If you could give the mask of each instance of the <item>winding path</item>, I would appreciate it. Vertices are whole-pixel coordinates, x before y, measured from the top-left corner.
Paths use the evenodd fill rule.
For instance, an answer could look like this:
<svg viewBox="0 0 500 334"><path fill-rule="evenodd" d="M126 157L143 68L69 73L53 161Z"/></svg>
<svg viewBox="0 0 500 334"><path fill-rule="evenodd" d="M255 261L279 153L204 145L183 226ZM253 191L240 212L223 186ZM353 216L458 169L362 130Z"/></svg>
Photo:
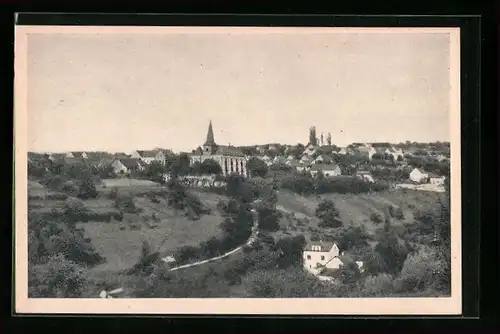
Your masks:
<svg viewBox="0 0 500 334"><path fill-rule="evenodd" d="M259 233L258 226L258 220L256 216L256 209L251 210L254 215L254 219L252 228L252 232L249 238L246 243L234 249L219 256L204 260L171 268L169 271L175 271L187 268L193 267L212 262L225 258L240 251L244 247L252 244L256 240Z"/></svg>

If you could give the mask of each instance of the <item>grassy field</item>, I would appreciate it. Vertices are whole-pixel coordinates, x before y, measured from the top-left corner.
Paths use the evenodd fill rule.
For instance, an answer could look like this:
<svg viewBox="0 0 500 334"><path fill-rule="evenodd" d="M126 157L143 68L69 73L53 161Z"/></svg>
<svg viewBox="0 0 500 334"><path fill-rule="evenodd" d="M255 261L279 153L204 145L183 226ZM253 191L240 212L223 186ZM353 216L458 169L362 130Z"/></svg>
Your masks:
<svg viewBox="0 0 500 334"><path fill-rule="evenodd" d="M134 213L124 213L123 221L77 223L77 226L84 229L86 237L90 237L97 250L107 261L91 270L92 276L98 277L129 268L136 263L139 257L143 240L149 242L153 251L159 251L163 254L168 254L180 247L186 245L198 246L200 242L206 241L213 236L219 236L220 232L219 226L222 221L216 207L222 196L207 192L191 191L198 196L205 206L211 210L210 214L204 215L198 220L192 221L180 213L174 211L167 204L166 199L160 196L153 198L139 194L158 189L160 185L148 181L127 179L109 183L105 189L109 191L113 187L118 188L118 193L133 195L133 202L140 212ZM30 195L36 195L38 199L30 199L30 210L34 212L49 212L54 208L62 209L67 201L49 199L45 197L52 192L38 183L30 181L29 186ZM110 198L100 191L98 199L81 200L88 210L99 213L117 211L114 206L114 200Z"/></svg>
<svg viewBox="0 0 500 334"><path fill-rule="evenodd" d="M165 199L160 197L153 201L147 197L135 197L134 202L137 208L141 209L141 213L133 214L125 214L122 222L107 223L103 222L83 223L79 224L85 231L86 236L90 238L99 253L106 257L107 262L93 269L94 272L105 271L117 271L121 269L128 268L136 263L139 258L142 242L147 241L154 251L158 251L164 254L169 254L178 248L187 245L198 246L200 242L206 241L213 236L219 236L220 232L219 226L222 220L215 207L222 196L213 194L196 192L205 206L211 209L211 214L203 215L199 220L193 221L186 218L168 207ZM97 207L101 204L100 209L110 204L111 200L92 200L86 201Z"/></svg>

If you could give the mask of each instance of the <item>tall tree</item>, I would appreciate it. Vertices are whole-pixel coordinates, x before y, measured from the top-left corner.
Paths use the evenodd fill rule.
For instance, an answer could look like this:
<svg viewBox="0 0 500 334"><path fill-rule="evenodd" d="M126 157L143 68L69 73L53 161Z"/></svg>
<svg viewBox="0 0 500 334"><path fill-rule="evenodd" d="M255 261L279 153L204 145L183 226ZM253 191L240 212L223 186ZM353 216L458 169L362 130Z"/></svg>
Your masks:
<svg viewBox="0 0 500 334"><path fill-rule="evenodd" d="M327 145L330 146L332 145L332 139L330 131L327 136Z"/></svg>
<svg viewBox="0 0 500 334"><path fill-rule="evenodd" d="M309 130L309 145L314 145L316 146L318 141L317 138L316 134L316 130L315 126L312 126Z"/></svg>

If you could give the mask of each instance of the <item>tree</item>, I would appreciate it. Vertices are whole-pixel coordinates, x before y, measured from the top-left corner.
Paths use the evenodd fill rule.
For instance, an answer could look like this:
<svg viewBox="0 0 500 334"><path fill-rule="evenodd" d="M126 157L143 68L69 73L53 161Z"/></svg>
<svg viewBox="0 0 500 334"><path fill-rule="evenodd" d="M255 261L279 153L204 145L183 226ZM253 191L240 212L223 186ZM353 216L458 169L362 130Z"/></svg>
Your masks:
<svg viewBox="0 0 500 334"><path fill-rule="evenodd" d="M352 261L349 261L340 266L339 275L342 282L347 285L352 285L357 283L361 276L361 274L358 266L356 262Z"/></svg>
<svg viewBox="0 0 500 334"><path fill-rule="evenodd" d="M96 198L98 195L94 181L91 175L88 175L84 180L80 182L79 189L78 197L83 199Z"/></svg>
<svg viewBox="0 0 500 334"><path fill-rule="evenodd" d="M328 146L331 146L332 144L332 139L330 131L327 136L327 142Z"/></svg>
<svg viewBox="0 0 500 334"><path fill-rule="evenodd" d="M282 216L281 213L274 208L270 207L262 207L258 209L259 228L265 231L275 231L279 230L279 220Z"/></svg>
<svg viewBox="0 0 500 334"><path fill-rule="evenodd" d="M153 252L150 245L147 241L143 241L141 247L141 253L138 262L134 265L133 270L134 272L138 272L146 274L150 274L153 269L153 264L159 260L159 252Z"/></svg>
<svg viewBox="0 0 500 334"><path fill-rule="evenodd" d="M316 146L318 141L316 134L316 129L313 125L309 130L309 145L313 145Z"/></svg>
<svg viewBox="0 0 500 334"><path fill-rule="evenodd" d="M160 183L164 183L164 178L163 176L166 171L164 164L161 163L157 161L152 161L145 169L145 174L148 179L154 182Z"/></svg>
<svg viewBox="0 0 500 334"><path fill-rule="evenodd" d="M405 292L411 292L420 291L437 286L440 291L443 287L436 283L440 283L437 277L441 274L446 265L439 253L437 249L433 247L423 246L414 254L409 255L404 262L399 279L398 290ZM449 294L449 290L444 292Z"/></svg>
<svg viewBox="0 0 500 334"><path fill-rule="evenodd" d="M267 165L261 159L254 157L252 157L247 161L246 168L250 173L251 176L253 177L257 176L261 177L265 177L267 173L268 169Z"/></svg>
<svg viewBox="0 0 500 334"><path fill-rule="evenodd" d="M387 297L394 292L394 283L393 278L391 275L384 273L376 275L371 275L365 278L362 287L363 295L367 297Z"/></svg>
<svg viewBox="0 0 500 334"><path fill-rule="evenodd" d="M214 174L219 175L217 174L222 174L222 169L219 163L212 159L207 159L202 162L200 166L200 170L201 174L207 174L211 175Z"/></svg>
<svg viewBox="0 0 500 334"><path fill-rule="evenodd" d="M295 266L301 269L302 261L302 256L304 247L306 243L305 237L302 235L291 237L287 237L280 239L276 242L276 248L280 255L278 262L278 268L286 268L291 266Z"/></svg>
<svg viewBox="0 0 500 334"><path fill-rule="evenodd" d="M61 254L56 254L49 257L47 262L43 264L33 265L28 266L28 277L29 297L60 298L75 298L81 296L87 280L84 268L72 261L67 259Z"/></svg>
<svg viewBox="0 0 500 334"><path fill-rule="evenodd" d="M343 225L339 216L339 212L336 208L334 203L330 200L324 200L319 203L316 209L315 214L321 221L320 226L325 227L337 228Z"/></svg>

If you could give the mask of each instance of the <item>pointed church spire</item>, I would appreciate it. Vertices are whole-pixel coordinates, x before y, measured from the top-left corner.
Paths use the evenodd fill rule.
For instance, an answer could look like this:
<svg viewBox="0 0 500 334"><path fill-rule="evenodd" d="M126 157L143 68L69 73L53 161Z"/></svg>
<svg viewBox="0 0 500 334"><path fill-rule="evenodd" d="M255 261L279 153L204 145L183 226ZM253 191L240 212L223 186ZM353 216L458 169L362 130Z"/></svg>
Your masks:
<svg viewBox="0 0 500 334"><path fill-rule="evenodd" d="M214 137L212 123L210 119L210 121L208 131L205 144L203 145L206 146L213 146L217 145L215 143Z"/></svg>

